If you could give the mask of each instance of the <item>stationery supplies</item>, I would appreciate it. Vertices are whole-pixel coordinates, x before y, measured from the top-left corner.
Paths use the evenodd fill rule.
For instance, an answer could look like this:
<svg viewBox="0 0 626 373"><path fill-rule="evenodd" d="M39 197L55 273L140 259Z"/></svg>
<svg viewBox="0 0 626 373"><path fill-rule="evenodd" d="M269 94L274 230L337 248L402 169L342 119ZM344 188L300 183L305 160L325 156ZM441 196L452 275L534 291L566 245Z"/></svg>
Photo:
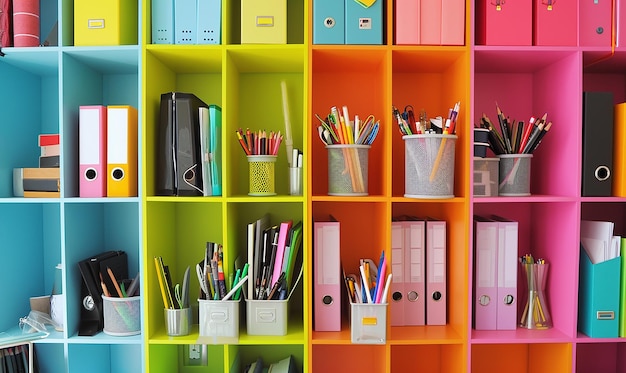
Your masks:
<svg viewBox="0 0 626 373"><path fill-rule="evenodd" d="M611 196L613 179L613 146L614 124L614 97L612 92L583 92L582 150L582 196Z"/></svg>
<svg viewBox="0 0 626 373"><path fill-rule="evenodd" d="M499 166L500 158L488 158L474 157L473 164L474 162L473 179L473 195L476 197L487 197L498 196L499 190Z"/></svg>
<svg viewBox="0 0 626 373"><path fill-rule="evenodd" d="M340 223L331 216L327 221L314 221L313 226L313 314L313 327L315 331L341 331L341 282L340 253ZM354 281L359 281L358 277L354 277Z"/></svg>
<svg viewBox="0 0 626 373"><path fill-rule="evenodd" d="M181 309L164 309L165 328L168 336L181 336L188 335L190 331L192 322L192 317L191 308L185 308Z"/></svg>
<svg viewBox="0 0 626 373"><path fill-rule="evenodd" d="M137 33L138 9L141 5L137 1L119 0L104 0L96 3L86 0L74 0L74 46L130 45L137 44Z"/></svg>
<svg viewBox="0 0 626 373"><path fill-rule="evenodd" d="M530 188L531 161L534 155L530 154L501 154L496 156L499 160L499 179L498 194L501 196L527 196L531 195Z"/></svg>
<svg viewBox="0 0 626 373"><path fill-rule="evenodd" d="M79 106L79 193L80 197L105 197L107 194L107 160L106 156L107 146L107 110L106 106L101 105Z"/></svg>
<svg viewBox="0 0 626 373"><path fill-rule="evenodd" d="M547 303L545 299L545 288L548 275L548 270L549 264L543 259L534 260L531 254L527 254L519 259L522 267L522 272L525 280L526 288L526 304L521 314L520 326L527 329L547 329L552 327L552 322Z"/></svg>
<svg viewBox="0 0 626 373"><path fill-rule="evenodd" d="M13 47L38 47L40 44L40 4L39 0L21 0L12 2L13 12L12 27L13 25Z"/></svg>
<svg viewBox="0 0 626 373"><path fill-rule="evenodd" d="M115 336L127 336L140 334L141 330L141 296L127 297L110 297L102 294L103 303L104 323L103 331L107 334Z"/></svg>
<svg viewBox="0 0 626 373"><path fill-rule="evenodd" d="M405 197L412 198L454 198L454 176L456 135L440 134L418 134L403 136L405 147Z"/></svg>

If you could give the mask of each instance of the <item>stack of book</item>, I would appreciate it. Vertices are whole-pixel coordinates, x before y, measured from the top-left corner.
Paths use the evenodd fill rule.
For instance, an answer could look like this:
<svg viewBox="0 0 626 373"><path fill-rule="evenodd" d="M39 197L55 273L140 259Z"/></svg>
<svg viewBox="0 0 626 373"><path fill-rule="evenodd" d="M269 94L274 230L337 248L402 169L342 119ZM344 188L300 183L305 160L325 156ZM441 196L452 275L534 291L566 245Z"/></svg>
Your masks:
<svg viewBox="0 0 626 373"><path fill-rule="evenodd" d="M13 184L14 196L19 197L29 197L56 198L60 197L60 164L59 160L60 152L60 142L58 134L44 134L39 135L38 142L40 149L39 168L15 168L13 172Z"/></svg>

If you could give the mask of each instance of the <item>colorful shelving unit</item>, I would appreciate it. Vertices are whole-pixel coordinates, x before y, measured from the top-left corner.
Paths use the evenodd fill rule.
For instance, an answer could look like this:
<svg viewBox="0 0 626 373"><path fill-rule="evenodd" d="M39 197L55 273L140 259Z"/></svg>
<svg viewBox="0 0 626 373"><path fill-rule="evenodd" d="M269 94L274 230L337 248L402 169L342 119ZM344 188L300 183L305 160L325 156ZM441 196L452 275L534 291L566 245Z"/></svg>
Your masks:
<svg viewBox="0 0 626 373"><path fill-rule="evenodd" d="M2 135L0 142L0 284L0 299L4 299L0 330L8 329L29 312L28 298L51 292L56 264L63 264L62 282L66 300L65 330L34 343L41 372L82 372L87 367L96 372L237 372L261 355L267 363L291 354L302 372L358 371L366 373L419 371L432 373L499 372L504 368L512 372L626 372L624 339L594 339L577 332L579 225L581 219L614 220L616 232L625 233L626 199L619 197L581 197L582 91L594 90L612 91L616 103L626 101L626 47L606 45L484 45L477 43L479 1L465 0L464 45L395 45L394 40L394 1L385 1L382 45L313 45L313 0L287 1L287 44L241 44L241 3L223 1L221 45L165 45L151 41L151 0L137 2L136 44L113 46L74 46L73 0L56 0L45 11L58 19L58 46L6 48L0 60ZM332 215L341 222L341 262L353 263L362 257L377 258L381 250L391 257L391 219L398 215L432 216L447 222L448 316L447 326L388 326L385 345L352 345L346 311L341 332L315 332L313 328L312 223ZM176 279L202 258L206 240L224 244L226 266L232 267L237 258L246 258L246 226L269 210L273 223L289 219L304 222L304 278L290 301L287 336L248 336L243 316L237 345L208 345L209 366L186 366L184 345L195 344L199 335L197 323L189 336L169 337L165 331L162 301L152 259L161 255ZM548 330L480 331L472 329L473 248L472 215L494 213L519 222L519 250L552 263L547 290L554 327ZM164 197L156 194L157 127L161 92L190 91L207 103L220 105L223 115L223 195L214 197ZM139 196L127 198L78 198L78 106L130 104L138 108ZM472 129L484 112L495 117L495 102L512 117L522 121L547 112L554 126L532 159L531 197L472 197ZM432 115L444 115L457 100L461 102L456 142L454 199L413 199L404 197L404 143L391 115L391 106L415 105ZM126 250L130 272L142 272L142 334L132 337L78 336L81 275L76 262L103 250ZM315 114L326 115L331 106L345 106L362 117L371 114L382 121L379 135L369 152L369 195L356 197L329 196L327 150L318 138ZM276 196L248 197L248 165L234 134L239 127L284 131L280 83L284 80L288 87L294 146L304 152L303 196L290 196L285 148L280 149L276 166ZM51 199L12 197L12 167L37 167L37 136L41 133L61 134L61 198ZM192 300L199 283L192 275Z"/></svg>

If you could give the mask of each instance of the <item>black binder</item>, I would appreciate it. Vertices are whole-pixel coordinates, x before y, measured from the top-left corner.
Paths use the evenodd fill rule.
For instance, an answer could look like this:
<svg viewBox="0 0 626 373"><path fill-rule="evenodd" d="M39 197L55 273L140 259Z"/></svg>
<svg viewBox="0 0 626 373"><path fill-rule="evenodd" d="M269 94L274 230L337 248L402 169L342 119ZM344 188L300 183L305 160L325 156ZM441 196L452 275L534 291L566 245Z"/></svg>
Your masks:
<svg viewBox="0 0 626 373"><path fill-rule="evenodd" d="M613 96L612 92L583 92L582 161L582 196L612 196L613 151L613 131L614 119Z"/></svg>
<svg viewBox="0 0 626 373"><path fill-rule="evenodd" d="M93 336L103 329L103 308L101 278L109 291L114 291L115 287L106 269L110 267L118 281L128 278L127 254L122 251L107 251L96 256L83 260L78 263L83 282L81 288L81 316L79 326L79 336Z"/></svg>
<svg viewBox="0 0 626 373"><path fill-rule="evenodd" d="M160 112L160 119L158 133L158 145L156 151L157 168L156 194L167 196L173 195L180 196L203 196L201 141L200 134L199 107L207 107L209 106L193 94L180 92L169 92L161 95Z"/></svg>

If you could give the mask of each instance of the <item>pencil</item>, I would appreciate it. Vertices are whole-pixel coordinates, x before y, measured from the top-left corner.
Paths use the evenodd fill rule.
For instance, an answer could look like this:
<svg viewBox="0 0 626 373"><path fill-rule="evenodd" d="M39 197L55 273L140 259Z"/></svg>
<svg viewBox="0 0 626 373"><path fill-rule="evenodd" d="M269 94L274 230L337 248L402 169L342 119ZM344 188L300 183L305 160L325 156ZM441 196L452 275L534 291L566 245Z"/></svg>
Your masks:
<svg viewBox="0 0 626 373"><path fill-rule="evenodd" d="M112 271L109 267L107 267L107 271L111 280L112 281L117 293L120 298L123 298L124 296L122 291Z"/></svg>

